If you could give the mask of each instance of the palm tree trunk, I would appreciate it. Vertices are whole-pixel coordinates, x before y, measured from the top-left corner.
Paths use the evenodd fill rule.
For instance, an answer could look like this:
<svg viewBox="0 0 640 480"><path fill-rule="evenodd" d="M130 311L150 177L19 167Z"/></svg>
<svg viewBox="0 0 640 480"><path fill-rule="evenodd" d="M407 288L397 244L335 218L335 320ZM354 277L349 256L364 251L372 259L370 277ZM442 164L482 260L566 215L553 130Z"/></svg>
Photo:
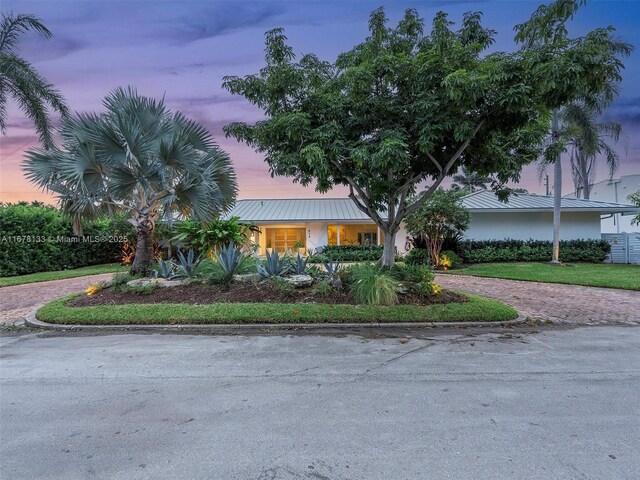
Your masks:
<svg viewBox="0 0 640 480"><path fill-rule="evenodd" d="M131 274L144 276L148 275L151 270L153 263L153 231L139 230L138 233L137 245L135 255L131 269Z"/></svg>
<svg viewBox="0 0 640 480"><path fill-rule="evenodd" d="M589 173L587 169L588 157L584 154L580 159L580 175L582 183L582 195L584 199L589 200L590 194Z"/></svg>
<svg viewBox="0 0 640 480"><path fill-rule="evenodd" d="M553 221L553 246L551 264L560 264L559 256L560 252L560 234L561 212L562 188L562 175L561 156L557 155L554 162L554 198ZM559 113L556 109L553 113L552 122L552 138L555 142L559 135Z"/></svg>

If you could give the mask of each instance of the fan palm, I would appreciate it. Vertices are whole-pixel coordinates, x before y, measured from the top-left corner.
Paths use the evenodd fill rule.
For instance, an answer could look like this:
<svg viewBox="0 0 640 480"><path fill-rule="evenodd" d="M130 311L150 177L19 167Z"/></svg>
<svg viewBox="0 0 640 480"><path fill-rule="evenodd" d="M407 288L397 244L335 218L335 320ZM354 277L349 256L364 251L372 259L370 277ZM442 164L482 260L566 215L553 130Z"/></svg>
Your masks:
<svg viewBox="0 0 640 480"><path fill-rule="evenodd" d="M620 139L622 128L619 123L609 122L598 122L598 110L583 103L573 103L564 109L564 118L567 125L569 155L573 180L577 197L590 198L590 191L595 175L597 161L600 156L604 156L609 170L609 175L613 176L619 164L619 156L613 146Z"/></svg>
<svg viewBox="0 0 640 480"><path fill-rule="evenodd" d="M453 176L453 183L451 188L454 190L466 190L470 192L474 192L478 190L487 190L487 184L491 182L491 178L489 177L483 176L475 172L471 172L463 167L460 173Z"/></svg>
<svg viewBox="0 0 640 480"><path fill-rule="evenodd" d="M37 72L31 64L16 54L19 37L29 31L34 31L49 39L52 34L37 17L30 15L24 15L2 14L2 19L0 23L0 132L4 134L6 130L6 104L9 96L14 98L23 112L33 121L41 142L46 147L52 145L52 127L48 107L64 116L68 113L61 94Z"/></svg>
<svg viewBox="0 0 640 480"><path fill-rule="evenodd" d="M141 96L133 89L118 88L108 95L103 102L107 111L103 114L77 114L64 120L60 132L62 146L49 149L37 149L27 152L24 168L29 179L39 186L55 193L62 208L75 218L74 226L79 227L78 219L118 211L127 211L138 235L137 247L131 272L146 274L151 269L153 233L157 219L164 218L170 221L175 215L206 221L229 209L233 203L237 190L236 177L227 154L216 145L208 131L202 126L178 113L173 114L166 109L164 102Z"/></svg>

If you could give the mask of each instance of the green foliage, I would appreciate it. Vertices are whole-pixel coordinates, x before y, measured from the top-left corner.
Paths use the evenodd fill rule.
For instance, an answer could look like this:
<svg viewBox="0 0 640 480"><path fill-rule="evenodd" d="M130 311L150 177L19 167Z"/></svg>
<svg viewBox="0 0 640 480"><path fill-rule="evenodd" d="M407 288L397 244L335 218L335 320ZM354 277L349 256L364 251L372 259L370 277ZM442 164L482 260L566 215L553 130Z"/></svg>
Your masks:
<svg viewBox="0 0 640 480"><path fill-rule="evenodd" d="M393 305L397 303L397 295L396 290L399 286L399 282L389 275L383 272L379 269L371 265L358 265L352 267L351 272L353 280L349 288L350 293L359 304L376 305Z"/></svg>
<svg viewBox="0 0 640 480"><path fill-rule="evenodd" d="M295 287L291 284L282 278L277 276L273 276L271 280L274 290L279 293L291 297L295 295Z"/></svg>
<svg viewBox="0 0 640 480"><path fill-rule="evenodd" d="M34 32L47 39L51 38L52 34L39 18L33 15L23 14L3 13L0 25L0 133L4 134L6 130L7 111L6 106L9 95L15 99L17 105L28 118L32 120L42 145L47 147L53 144L52 138L53 128L49 114L51 109L65 117L68 113L68 109L60 92L37 72L33 66L19 55L20 50L19 39L29 32Z"/></svg>
<svg viewBox="0 0 640 480"><path fill-rule="evenodd" d="M404 257L404 261L409 265L431 265L431 256L427 248L421 248L413 247Z"/></svg>
<svg viewBox="0 0 640 480"><path fill-rule="evenodd" d="M338 275L342 267L340 262L336 260L335 262L334 259L330 257L329 259L323 262L323 264L328 275L331 277Z"/></svg>
<svg viewBox="0 0 640 480"><path fill-rule="evenodd" d="M134 88L117 88L104 99L105 114L79 114L63 119L60 131L61 145L27 151L24 166L26 176L31 182L54 193L63 210L78 220L116 211L124 212L137 231L139 246L136 251L132 271L145 272L150 269L152 261L152 234L157 221L170 218L175 214L204 221L209 221L230 208L236 196L236 178L229 157L214 141L210 133L201 125L167 109L164 102L139 95Z"/></svg>
<svg viewBox="0 0 640 480"><path fill-rule="evenodd" d="M150 295L157 288L157 284L151 283L150 284L129 286L125 285L121 287L120 291L124 293L133 293L139 295Z"/></svg>
<svg viewBox="0 0 640 480"><path fill-rule="evenodd" d="M121 223L119 218L112 219L104 218L85 223L83 236L74 236L71 221L60 213L58 209L35 202L30 204L24 202L13 204L0 204L0 277L11 276L40 272L74 269L79 267L118 262L123 242L128 238L132 230L130 225Z"/></svg>
<svg viewBox="0 0 640 480"><path fill-rule="evenodd" d="M460 252L465 263L518 262L542 262L547 261L551 258L552 250L552 242L533 240L524 241L518 240L491 240L487 241L465 241L460 244ZM570 240L560 242L560 260L566 262L588 262L595 263L603 261L610 251L610 244L605 240Z"/></svg>
<svg viewBox="0 0 640 480"><path fill-rule="evenodd" d="M267 278L281 277L288 273L291 267L289 258L284 253L281 257L276 249L271 252L267 251L266 254L266 258L263 262L261 259L257 265L257 270L260 275Z"/></svg>
<svg viewBox="0 0 640 480"><path fill-rule="evenodd" d="M247 257L242 252L240 248L235 246L234 242L231 242L221 247L219 252L216 256L217 262L220 268L230 277L238 273L242 268Z"/></svg>
<svg viewBox="0 0 640 480"><path fill-rule="evenodd" d="M128 272L120 272L115 274L114 274L111 280L111 285L115 287L116 286L120 286L125 284L129 281L135 278L136 277L131 276Z"/></svg>
<svg viewBox="0 0 640 480"><path fill-rule="evenodd" d="M307 266L308 258L306 258L302 257L300 253L298 253L294 263L292 265L292 272L299 275L307 274Z"/></svg>
<svg viewBox="0 0 640 480"><path fill-rule="evenodd" d="M186 256L185 256L183 252L178 252L179 265L177 267L177 275L180 277L189 279L196 278L199 274L199 268L203 259L202 255L195 256L195 251L190 248Z"/></svg>
<svg viewBox="0 0 640 480"><path fill-rule="evenodd" d="M392 267L385 267L381 269L397 280L402 282L419 283L423 282L428 283L432 282L434 279L434 274L432 268L427 265L419 265L397 264Z"/></svg>
<svg viewBox="0 0 640 480"><path fill-rule="evenodd" d="M233 217L225 220L218 219L205 223L189 220L176 225L176 234L173 239L183 243L186 247L195 249L206 255L210 255L224 246L232 243L239 246L246 245L250 242L251 234L260 231L256 225L240 223L238 221L238 217Z"/></svg>
<svg viewBox="0 0 640 480"><path fill-rule="evenodd" d="M158 259L156 269L153 270L154 277L158 278L162 278L167 280L171 280L181 277L176 271L176 267L171 259L166 260Z"/></svg>
<svg viewBox="0 0 640 480"><path fill-rule="evenodd" d="M310 257L310 261L315 263L327 261L330 258L344 262L377 261L380 259L383 253L383 247L376 245L329 245L324 247L321 253L314 254Z"/></svg>
<svg viewBox="0 0 640 480"><path fill-rule="evenodd" d="M441 252L441 264L445 266L449 269L450 268L457 268L462 265L462 261L460 257L453 251L448 250Z"/></svg>
<svg viewBox="0 0 640 480"><path fill-rule="evenodd" d="M313 291L314 295L321 297L325 297L330 295L332 293L333 289L329 282L325 281L320 281L314 286Z"/></svg>
<svg viewBox="0 0 640 480"><path fill-rule="evenodd" d="M469 225L470 217L468 210L464 208L461 202L461 192L447 191L439 189L413 213L406 217L406 230L413 236L423 239L431 256L432 263L438 268L440 261L440 253L445 239L461 235Z"/></svg>
<svg viewBox="0 0 640 480"><path fill-rule="evenodd" d="M640 191L639 191L632 194L631 194L627 197L630 202L636 206L640 208ZM632 224L635 225L640 225L640 214L637 214L632 220Z"/></svg>
<svg viewBox="0 0 640 480"><path fill-rule="evenodd" d="M297 59L281 27L266 32L265 65L258 73L242 77L225 77L223 85L233 95L240 95L263 111L265 118L254 124L233 123L225 127L225 133L263 153L273 175L286 175L306 186L314 183L318 191L326 192L336 185L348 185L359 208L368 213L389 239L396 233L402 221L434 193L440 184L463 166L469 172L492 177L494 188L503 196L508 194L507 181L518 181L522 167L539 157L551 110L585 96L603 94L611 83L620 80L623 66L613 28L598 29L578 38L568 38L566 26L577 8L577 2L566 0L539 9L527 23L517 26L516 39L522 47L508 52L491 50L497 32L482 25L480 12L467 12L456 27L444 11L436 13L429 28L424 29L424 22L415 9L408 9L396 27L391 27L382 7L370 13L368 37L331 63L309 53ZM409 201L420 182L427 180L431 185L411 205ZM393 251L384 251L383 263L393 263ZM376 212L385 210L389 213L385 219Z"/></svg>

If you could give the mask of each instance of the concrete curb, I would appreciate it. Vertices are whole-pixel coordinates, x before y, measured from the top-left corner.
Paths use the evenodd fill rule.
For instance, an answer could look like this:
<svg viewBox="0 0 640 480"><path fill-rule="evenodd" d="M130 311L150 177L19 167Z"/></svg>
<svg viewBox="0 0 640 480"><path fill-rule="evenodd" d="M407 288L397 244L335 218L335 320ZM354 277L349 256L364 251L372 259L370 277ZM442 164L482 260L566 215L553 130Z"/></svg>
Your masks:
<svg viewBox="0 0 640 480"><path fill-rule="evenodd" d="M198 331L230 333L241 333L245 331L254 332L261 330L268 331L307 330L325 330L329 329L350 330L361 328L380 328L384 329L411 328L464 327L493 327L522 324L528 320L523 314L512 320L504 321L478 322L425 322L363 323L299 323L277 324L157 324L103 325L53 324L41 321L35 317L39 307L26 314L25 324L30 327L60 331L188 331L196 332Z"/></svg>

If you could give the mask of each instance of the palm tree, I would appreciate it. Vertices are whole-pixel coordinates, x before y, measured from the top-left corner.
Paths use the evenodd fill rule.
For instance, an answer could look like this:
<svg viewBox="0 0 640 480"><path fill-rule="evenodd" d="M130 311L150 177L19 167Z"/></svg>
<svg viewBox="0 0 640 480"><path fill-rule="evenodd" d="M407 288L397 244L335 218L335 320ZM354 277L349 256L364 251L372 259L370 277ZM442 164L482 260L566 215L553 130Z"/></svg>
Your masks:
<svg viewBox="0 0 640 480"><path fill-rule="evenodd" d="M38 73L30 63L18 56L16 52L20 36L29 31L34 31L49 39L53 35L43 24L40 19L32 15L24 15L2 14L2 20L0 24L0 131L3 135L6 131L6 104L9 96L13 97L23 112L33 121L41 142L43 146L47 147L53 144L52 137L52 127L49 115L49 107L63 116L68 115L68 110L60 93Z"/></svg>
<svg viewBox="0 0 640 480"><path fill-rule="evenodd" d="M614 175L619 163L619 155L611 144L619 140L622 130L621 124L613 122L598 122L598 109L588 106L583 103L575 103L566 107L564 115L568 125L568 140L569 154L576 197L589 199L591 187L595 174L598 156L604 155L609 169L610 178Z"/></svg>
<svg viewBox="0 0 640 480"><path fill-rule="evenodd" d="M491 182L491 178L489 177L483 176L475 172L470 172L463 166L460 173L453 176L454 183L451 185L452 190L466 190L472 193L478 190L487 190L487 184Z"/></svg>
<svg viewBox="0 0 640 480"><path fill-rule="evenodd" d="M29 179L39 186L55 193L63 210L73 216L77 235L80 219L118 211L127 212L138 236L136 252L131 273L147 274L152 264L153 231L157 220L163 218L169 221L176 216L206 221L227 210L233 205L237 189L236 177L227 154L218 147L209 133L204 127L178 113L171 114L165 107L164 102L141 96L133 89L118 88L108 95L103 102L107 111L103 114L77 114L64 120L60 132L62 148L38 149L27 152L24 168Z"/></svg>

